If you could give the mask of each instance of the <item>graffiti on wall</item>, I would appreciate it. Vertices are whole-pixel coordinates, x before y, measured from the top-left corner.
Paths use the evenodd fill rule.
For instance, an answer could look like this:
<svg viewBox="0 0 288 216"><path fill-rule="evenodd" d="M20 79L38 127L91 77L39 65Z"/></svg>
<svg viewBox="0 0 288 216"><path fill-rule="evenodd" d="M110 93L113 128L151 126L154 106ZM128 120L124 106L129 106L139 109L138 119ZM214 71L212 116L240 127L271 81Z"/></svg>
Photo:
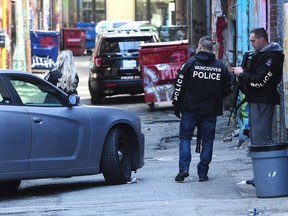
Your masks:
<svg viewBox="0 0 288 216"><path fill-rule="evenodd" d="M170 101L172 97L172 94L174 90L174 79L176 78L179 67L176 68L168 64L156 64L158 65L148 66L144 66L143 69L143 80L145 96L145 101L156 102L166 101Z"/></svg>
<svg viewBox="0 0 288 216"><path fill-rule="evenodd" d="M178 75L179 70L184 62L186 62L188 58L188 41L179 41L175 42L159 43L159 46L147 47L143 46L141 47L139 56L141 68L142 76L142 84L144 88L145 103L163 102L172 100L172 96L174 89L174 84L176 79Z"/></svg>
<svg viewBox="0 0 288 216"><path fill-rule="evenodd" d="M240 129L239 140L239 144L243 143L245 141L249 138L247 132L245 134L245 131L249 131L249 110L248 103L246 102L239 107L238 114L238 125ZM238 98L238 104L239 104L244 100L245 96L245 94L243 94L240 90Z"/></svg>
<svg viewBox="0 0 288 216"><path fill-rule="evenodd" d="M38 68L49 69L53 68L53 67L55 63L50 57L49 59L49 56L46 57L32 56L32 61L31 68Z"/></svg>
<svg viewBox="0 0 288 216"><path fill-rule="evenodd" d="M32 50L31 67L33 69L52 69L57 59L59 50L59 34L60 33L51 31L52 32L46 31L31 31L30 35L31 39L31 52Z"/></svg>

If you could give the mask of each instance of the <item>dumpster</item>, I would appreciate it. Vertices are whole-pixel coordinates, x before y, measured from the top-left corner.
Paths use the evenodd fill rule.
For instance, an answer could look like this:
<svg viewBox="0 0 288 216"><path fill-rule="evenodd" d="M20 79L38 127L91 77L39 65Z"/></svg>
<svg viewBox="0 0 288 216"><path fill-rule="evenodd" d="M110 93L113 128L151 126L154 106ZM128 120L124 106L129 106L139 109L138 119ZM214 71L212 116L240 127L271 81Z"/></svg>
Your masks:
<svg viewBox="0 0 288 216"><path fill-rule="evenodd" d="M85 29L73 28L62 28L61 31L61 50L72 50L70 51L74 54L72 55L83 55L85 51L85 43L86 33Z"/></svg>
<svg viewBox="0 0 288 216"><path fill-rule="evenodd" d="M96 24L94 23L81 22L77 22L76 27L81 29L85 29L86 34L85 41L85 47L86 51L91 51L93 50L95 46L96 32L95 27L96 29Z"/></svg>
<svg viewBox="0 0 288 216"><path fill-rule="evenodd" d="M287 169L288 165L288 144L281 143L279 144L268 145L262 146L250 146L249 149L248 156L252 158L253 169L254 175L254 179L256 191L256 195L258 198L273 197L277 197L288 196L288 173Z"/></svg>
<svg viewBox="0 0 288 216"><path fill-rule="evenodd" d="M56 62L60 48L60 36L59 32L53 31L44 31L38 30L36 31L30 31L31 49L31 65L32 71L37 71L38 69L43 70L51 70L53 67L55 62Z"/></svg>
<svg viewBox="0 0 288 216"><path fill-rule="evenodd" d="M144 89L144 94L145 102L149 105L150 109L154 109L154 104L157 102L171 101L174 88L174 84L179 70L182 64L187 60L189 55L188 47L188 40L184 40L180 41L151 43L141 44L139 50L139 63L141 71L142 84Z"/></svg>

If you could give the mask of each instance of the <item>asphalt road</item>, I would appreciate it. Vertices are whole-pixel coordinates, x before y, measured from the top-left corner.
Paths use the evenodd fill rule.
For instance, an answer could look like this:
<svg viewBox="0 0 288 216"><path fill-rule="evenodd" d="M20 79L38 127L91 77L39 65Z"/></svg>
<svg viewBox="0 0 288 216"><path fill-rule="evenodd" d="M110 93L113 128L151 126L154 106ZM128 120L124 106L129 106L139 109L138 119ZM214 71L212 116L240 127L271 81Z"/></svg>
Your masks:
<svg viewBox="0 0 288 216"><path fill-rule="evenodd" d="M251 158L247 157L247 147L235 148L237 141L237 137L233 137L231 142L223 142L224 137L230 137L234 128L227 126L228 118L228 113L218 118L216 139L214 145L214 151L209 173L209 182L198 182L196 167L200 156L194 152L195 140L192 141L192 161L190 169L190 176L182 183L175 183L174 178L178 171L178 130L179 120L175 117L170 103L156 104L156 110L151 113L144 101L143 95L130 97L126 96L108 98L104 101L104 105L118 107L136 112L140 116L146 145L145 152L145 164L143 168L132 174L132 182L125 185L107 186L102 175L66 178L60 178L24 181L21 183L20 190L13 194L5 194L1 195L0 215L13 215L30 216L34 215L49 216L104 216L117 215L170 216L181 215L186 216L217 215L221 216L236 215L242 216L249 215L252 208L256 208L259 215L288 215L288 197L272 198L257 198L255 188L245 184L245 180L253 176ZM89 64L89 55L75 58L80 78L80 84L78 90L82 104L90 104L90 98L87 87Z"/></svg>

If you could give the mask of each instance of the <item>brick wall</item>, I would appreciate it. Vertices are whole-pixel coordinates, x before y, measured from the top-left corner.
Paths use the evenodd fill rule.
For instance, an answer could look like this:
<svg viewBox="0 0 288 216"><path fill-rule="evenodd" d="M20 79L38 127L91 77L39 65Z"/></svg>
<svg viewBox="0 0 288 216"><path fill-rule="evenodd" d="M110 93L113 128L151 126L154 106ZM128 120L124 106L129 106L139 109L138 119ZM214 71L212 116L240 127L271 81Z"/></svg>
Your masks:
<svg viewBox="0 0 288 216"><path fill-rule="evenodd" d="M277 42L278 42L277 25L277 18L278 4L277 0L270 0L270 11L269 18L270 24L269 22L270 32L270 41Z"/></svg>

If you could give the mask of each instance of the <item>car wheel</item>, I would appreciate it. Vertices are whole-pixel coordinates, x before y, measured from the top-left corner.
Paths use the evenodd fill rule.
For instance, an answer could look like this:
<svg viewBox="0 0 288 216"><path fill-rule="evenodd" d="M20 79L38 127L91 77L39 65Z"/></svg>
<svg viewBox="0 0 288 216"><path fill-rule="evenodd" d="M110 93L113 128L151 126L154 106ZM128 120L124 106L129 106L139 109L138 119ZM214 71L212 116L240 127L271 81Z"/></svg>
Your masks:
<svg viewBox="0 0 288 216"><path fill-rule="evenodd" d="M147 105L149 105L149 111L152 111L150 112L155 111L155 103L151 103Z"/></svg>
<svg viewBox="0 0 288 216"><path fill-rule="evenodd" d="M104 176L105 180L108 184L123 184L128 182L131 178L131 160L129 152L128 147L127 139L122 129L118 128L113 128L108 134L107 139L106 137L105 143L102 154L101 165L101 169Z"/></svg>
<svg viewBox="0 0 288 216"><path fill-rule="evenodd" d="M0 191L8 192L15 191L19 188L21 181L22 180L13 180L15 181L11 181L7 182L9 181L0 182Z"/></svg>

